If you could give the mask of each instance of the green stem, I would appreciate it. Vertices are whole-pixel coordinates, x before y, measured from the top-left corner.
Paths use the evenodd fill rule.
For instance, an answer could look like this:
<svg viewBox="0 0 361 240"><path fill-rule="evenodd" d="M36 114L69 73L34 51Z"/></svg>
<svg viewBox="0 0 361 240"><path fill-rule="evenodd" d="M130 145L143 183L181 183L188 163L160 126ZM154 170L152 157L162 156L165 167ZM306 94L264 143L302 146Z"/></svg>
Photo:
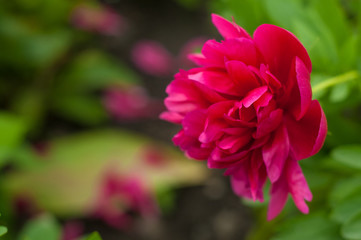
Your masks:
<svg viewBox="0 0 361 240"><path fill-rule="evenodd" d="M355 79L359 77L358 71L354 70L353 70L337 76L327 79L316 85L312 88L313 93L315 93L341 83L347 82Z"/></svg>

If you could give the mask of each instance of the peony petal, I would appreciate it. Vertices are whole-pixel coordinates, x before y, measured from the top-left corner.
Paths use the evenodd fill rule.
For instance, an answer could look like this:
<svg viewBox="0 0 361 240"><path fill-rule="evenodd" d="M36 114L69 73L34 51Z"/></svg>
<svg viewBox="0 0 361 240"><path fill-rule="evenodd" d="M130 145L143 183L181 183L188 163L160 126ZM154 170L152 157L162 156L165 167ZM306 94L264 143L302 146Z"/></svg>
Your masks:
<svg viewBox="0 0 361 240"><path fill-rule="evenodd" d="M267 178L267 174L262 160L262 155L260 151L254 151L252 155L252 156L250 164L250 169L248 169L248 175L250 184L250 188L251 194L253 201L260 200L260 202L263 202L263 194L262 189L265 182Z"/></svg>
<svg viewBox="0 0 361 240"><path fill-rule="evenodd" d="M229 21L220 16L216 14L212 14L212 21L214 25L215 25L219 32L225 39L232 38L237 38L242 37L251 38L249 34L242 28L237 25L237 24L229 22Z"/></svg>
<svg viewBox="0 0 361 240"><path fill-rule="evenodd" d="M269 205L268 209L267 218L269 221L276 217L282 210L284 206L286 203L288 195L288 187L287 183L286 174L282 174L282 176L276 182L272 184L270 194L271 196Z"/></svg>
<svg viewBox="0 0 361 240"><path fill-rule="evenodd" d="M208 143L215 140L219 138L224 134L221 130L229 125L225 122L225 121L223 117L225 112L226 112L231 108L233 107L234 103L234 101L222 101L224 102L219 102L214 104L210 107L208 108L207 115L208 116L206 120L204 129L202 133L201 133L199 137L199 141L203 143Z"/></svg>
<svg viewBox="0 0 361 240"><path fill-rule="evenodd" d="M196 81L205 85L209 88L217 92L228 95L233 95L238 96L240 95L240 91L239 91L235 81L233 81L227 73L222 71L219 71L219 69L205 68L203 70L198 72L194 74L189 74L189 79Z"/></svg>
<svg viewBox="0 0 361 240"><path fill-rule="evenodd" d="M262 121L258 123L258 126L256 131L254 134L254 138L260 138L270 133L278 127L283 119L283 110L281 109L276 109L269 114L268 118L263 119Z"/></svg>
<svg viewBox="0 0 361 240"><path fill-rule="evenodd" d="M159 118L163 120L164 120L178 124L181 124L182 119L183 121L184 116L178 113L174 112L164 112L160 114Z"/></svg>
<svg viewBox="0 0 361 240"><path fill-rule="evenodd" d="M254 33L254 40L258 48L262 54L266 62L269 66L270 72L276 76L279 81L283 84L287 84L289 73L293 59L297 56L303 61L308 71L311 72L312 66L309 56L306 50L296 37L293 34L286 30L276 26L268 24L264 24L259 26Z"/></svg>
<svg viewBox="0 0 361 240"><path fill-rule="evenodd" d="M189 112L198 109L205 109L213 103L225 99L212 90L205 86L192 80L182 78L178 77L171 82L167 87L166 91L169 95L164 102L169 111L177 112L180 114L184 115Z"/></svg>
<svg viewBox="0 0 361 240"><path fill-rule="evenodd" d="M247 93L255 88L259 87L260 85L257 79L253 73L243 62L234 60L226 62L226 68L229 75L237 87L238 94L241 96L245 96Z"/></svg>
<svg viewBox="0 0 361 240"><path fill-rule="evenodd" d="M242 101L243 106L247 108L248 108L256 101L265 93L267 92L268 88L267 86L264 86L251 90Z"/></svg>
<svg viewBox="0 0 361 240"><path fill-rule="evenodd" d="M251 193L249 189L248 175L247 174L246 169L241 167L242 168L238 168L238 170L235 174L231 176L231 185L234 192L236 194L239 196L244 197L250 199L252 199L252 197Z"/></svg>
<svg viewBox="0 0 361 240"><path fill-rule="evenodd" d="M265 165L267 170L268 176L271 182L274 183L278 180L282 173L285 163L285 162L289 155L289 141L285 127L281 125L274 134L273 139L263 146L262 150L263 158Z"/></svg>
<svg viewBox="0 0 361 240"><path fill-rule="evenodd" d="M192 53L187 55L188 59L197 65L204 66L208 65L207 64L207 60L203 54L199 53Z"/></svg>
<svg viewBox="0 0 361 240"><path fill-rule="evenodd" d="M296 57L294 63L295 61L294 68L294 74L296 84L294 85L292 90L289 90L290 94L290 98L289 98L287 106L297 120L302 118L306 112L312 100L312 91L310 81L310 73L300 58Z"/></svg>
<svg viewBox="0 0 361 240"><path fill-rule="evenodd" d="M186 135L191 136L198 138L204 128L205 123L206 119L206 110L200 109L201 110L197 110L190 112L185 116L183 121L182 122L183 128Z"/></svg>
<svg viewBox="0 0 361 240"><path fill-rule="evenodd" d="M245 38L237 38L235 39L228 39L223 41L221 47L222 45L222 51L227 61L228 60L235 60L240 61L246 64L247 65L258 67L261 57L253 40Z"/></svg>
<svg viewBox="0 0 361 240"><path fill-rule="evenodd" d="M327 125L326 118L322 109L318 101L317 100L313 100L303 118L298 121L295 120L292 116L288 115L285 118L285 124L289 137L291 150L297 160L305 159L317 153L321 148L324 142L326 136L327 130Z"/></svg>
<svg viewBox="0 0 361 240"><path fill-rule="evenodd" d="M193 158L199 160L204 160L208 158L211 151L211 149L207 148L202 148L197 138L190 136L186 135L183 129L181 131L176 134L173 138L173 141L175 145L180 147L185 152L188 157Z"/></svg>
<svg viewBox="0 0 361 240"><path fill-rule="evenodd" d="M287 171L287 178L288 182L289 190L297 208L303 213L306 214L308 213L309 209L306 203L305 204L305 200L310 201L312 200L312 194L305 179L301 169L298 163L295 159L291 158L289 160L288 158Z"/></svg>
<svg viewBox="0 0 361 240"><path fill-rule="evenodd" d="M224 67L224 56L225 58L224 52L224 48L222 44L223 43L218 42L215 40L208 40L203 46L201 52L206 59L207 60L203 62L204 66L223 67Z"/></svg>

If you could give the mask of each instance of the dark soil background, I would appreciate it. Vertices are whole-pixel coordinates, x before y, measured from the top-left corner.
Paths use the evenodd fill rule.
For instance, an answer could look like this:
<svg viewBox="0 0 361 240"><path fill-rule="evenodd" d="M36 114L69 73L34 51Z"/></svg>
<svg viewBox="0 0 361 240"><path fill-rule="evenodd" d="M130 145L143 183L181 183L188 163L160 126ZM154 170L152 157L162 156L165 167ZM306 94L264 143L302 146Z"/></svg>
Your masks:
<svg viewBox="0 0 361 240"><path fill-rule="evenodd" d="M175 202L172 211L162 214L161 219L143 219L136 217L133 227L122 232L107 226L99 221L86 220L85 232L99 231L104 240L117 240L121 239L138 240L232 240L240 240L244 238L252 223L251 211L241 204L240 198L233 193L230 187L229 178L223 176L223 171L210 170L212 175L203 186L187 187L175 189ZM118 39L110 38L100 38L98 44L119 59L136 69L130 58L130 52L135 42L145 39L160 41L175 57L186 42L195 37L204 36L208 38L220 38L211 24L211 18L205 3L195 10L186 9L175 1L167 0L150 1L146 0L103 0L104 3L115 9L127 19L128 25L128 32ZM171 138L179 130L178 126L156 119L124 123L117 123L120 127L143 133L151 137L171 144ZM143 74L142 79L145 87L151 96L161 100L166 96L165 89L172 79L172 75L162 78L157 78Z"/></svg>

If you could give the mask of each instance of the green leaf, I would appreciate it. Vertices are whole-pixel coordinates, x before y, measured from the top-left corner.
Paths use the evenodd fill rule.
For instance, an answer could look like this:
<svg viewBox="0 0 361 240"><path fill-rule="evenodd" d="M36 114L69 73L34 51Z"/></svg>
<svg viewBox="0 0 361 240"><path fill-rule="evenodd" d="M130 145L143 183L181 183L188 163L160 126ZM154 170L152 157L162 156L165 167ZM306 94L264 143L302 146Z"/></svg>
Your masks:
<svg viewBox="0 0 361 240"><path fill-rule="evenodd" d="M343 224L341 229L341 233L344 238L347 239L352 239L357 240L361 239L361 211L360 213L356 215L348 221Z"/></svg>
<svg viewBox="0 0 361 240"><path fill-rule="evenodd" d="M326 25L322 21L316 12L309 9L307 12L308 14L302 18L294 18L291 20L293 24L292 24L294 31L295 34L304 45L308 52L313 63L315 70L326 73L334 71L338 61L338 55L337 46L333 37Z"/></svg>
<svg viewBox="0 0 361 240"><path fill-rule="evenodd" d="M298 0L291 0L287 1L281 0L268 0L264 2L266 7L267 12L271 19L273 21L278 25L279 25L289 30L291 30L293 26L291 25L293 24L295 20L303 22L306 20L306 17L303 4L302 5L302 1Z"/></svg>
<svg viewBox="0 0 361 240"><path fill-rule="evenodd" d="M333 87L330 93L329 99L330 97L330 102L339 102L345 100L349 95L350 91L350 87L348 83L342 83L344 84L339 84Z"/></svg>
<svg viewBox="0 0 361 240"><path fill-rule="evenodd" d="M361 180L361 176L357 176L355 177L346 179L338 180L336 184L332 189L329 196L330 205L334 207L335 207L342 202L349 198L357 192L361 192L361 184L360 186Z"/></svg>
<svg viewBox="0 0 361 240"><path fill-rule="evenodd" d="M75 92L88 92L91 90L95 90L114 85L124 85L135 84L139 82L138 76L128 68L109 56L101 52L94 50L89 50L82 53L74 59L66 73L61 76L56 87L57 95L58 96L64 93Z"/></svg>
<svg viewBox="0 0 361 240"><path fill-rule="evenodd" d="M17 116L10 113L4 112L0 112L0 133L1 131L0 140L0 146L5 147L11 148L17 146L22 140L23 139L26 128L26 127L22 119Z"/></svg>
<svg viewBox="0 0 361 240"><path fill-rule="evenodd" d="M39 33L35 32L30 35L25 38L27 39L22 39L21 44L22 52L27 61L32 65L41 66L46 66L52 63L56 60L63 55L70 45L70 35L68 31L58 30L58 31Z"/></svg>
<svg viewBox="0 0 361 240"><path fill-rule="evenodd" d="M6 234L8 231L7 227L3 226L0 226L0 237Z"/></svg>
<svg viewBox="0 0 361 240"><path fill-rule="evenodd" d="M345 12L342 6L340 1L336 0L311 0L309 2L312 8L316 10L321 18L333 35L339 46L345 41L345 38L351 35L351 29L350 25L347 21Z"/></svg>
<svg viewBox="0 0 361 240"><path fill-rule="evenodd" d="M342 61L340 61L340 71L345 72L351 69L355 69L357 66L357 61L358 55L359 57L358 50L359 36L354 34L349 34L348 37L340 47L340 59L342 59Z"/></svg>
<svg viewBox="0 0 361 240"><path fill-rule="evenodd" d="M337 231L336 224L331 221L327 218L325 214L315 212L309 215L304 215L285 222L281 227L279 233L274 237L270 240L302 240L306 239L329 240L338 240L339 238Z"/></svg>
<svg viewBox="0 0 361 240"><path fill-rule="evenodd" d="M89 235L89 236L84 239L85 240L102 240L102 239L98 232L93 232L93 233Z"/></svg>
<svg viewBox="0 0 361 240"><path fill-rule="evenodd" d="M336 148L331 152L331 156L336 160L348 166L361 170L361 145L345 145Z"/></svg>
<svg viewBox="0 0 361 240"><path fill-rule="evenodd" d="M334 207L331 212L331 219L341 223L344 222L348 221L350 219L355 215L361 212L361 196L360 194L356 195L355 196L348 198Z"/></svg>
<svg viewBox="0 0 361 240"><path fill-rule="evenodd" d="M217 0L213 0L211 6L211 11L217 13L230 20L230 19L234 18L237 24L251 33L261 24L267 22L266 14L263 0L241 0L243 1L235 0L225 0L221 1Z"/></svg>
<svg viewBox="0 0 361 240"><path fill-rule="evenodd" d="M82 93L75 95L65 95L61 98L55 99L52 105L53 111L60 115L61 115L67 119L75 121L75 122L87 125L94 125L99 124L105 121L109 117L102 102L100 98L87 94Z"/></svg>
<svg viewBox="0 0 361 240"><path fill-rule="evenodd" d="M43 215L41 216L36 218L26 223L25 227L23 229L20 234L18 239L21 240L59 240L61 233L61 229L59 225L55 220L54 218L49 215Z"/></svg>
<svg viewBox="0 0 361 240"><path fill-rule="evenodd" d="M15 115L5 112L0 112L0 132L2 133L0 136L0 167L4 164L8 158L13 152L16 147L21 143L24 137L27 128L23 120L19 117Z"/></svg>

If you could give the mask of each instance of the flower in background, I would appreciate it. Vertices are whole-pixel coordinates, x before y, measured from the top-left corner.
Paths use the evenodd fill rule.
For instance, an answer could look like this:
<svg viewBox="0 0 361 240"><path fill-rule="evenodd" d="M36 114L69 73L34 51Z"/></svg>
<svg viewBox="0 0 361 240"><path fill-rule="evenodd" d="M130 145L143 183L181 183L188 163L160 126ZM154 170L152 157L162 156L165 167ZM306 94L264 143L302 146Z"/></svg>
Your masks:
<svg viewBox="0 0 361 240"><path fill-rule="evenodd" d="M202 160L207 159L209 168L227 168L226 175L230 175L233 190L237 195L256 200L264 201L262 190L267 177L271 182L271 198L268 211L268 220L276 217L282 210L289 192L300 212L308 213L309 209L304 200L311 201L312 195L299 165L298 161L316 154L323 145L327 130L326 118L318 101L312 99L310 80L311 62L306 50L293 34L277 26L266 24L259 26L254 33L253 38L241 27L217 15L212 15L213 22L225 40L220 42L211 39L204 44L201 53L189 56L199 67L187 71L181 70L167 88L168 97L164 100L169 112L162 113L161 118L182 125L183 129L172 139L189 157Z"/></svg>
<svg viewBox="0 0 361 240"><path fill-rule="evenodd" d="M123 18L117 13L111 9L100 5L84 4L78 4L73 10L71 18L72 22L77 28L88 31L95 32L107 35L116 35L123 31L125 27L125 22Z"/></svg>
<svg viewBox="0 0 361 240"><path fill-rule="evenodd" d="M197 65L188 58L189 54L194 53L200 51L202 47L206 41L206 38L202 37L198 37L190 40L182 47L178 56L178 65L182 67L183 68L187 68L194 67Z"/></svg>
<svg viewBox="0 0 361 240"><path fill-rule="evenodd" d="M82 223L81 222L73 221L69 221L64 224L62 231L62 235L61 240L73 240L80 239L80 238L83 234L84 227Z"/></svg>
<svg viewBox="0 0 361 240"><path fill-rule="evenodd" d="M143 217L154 217L158 215L158 209L155 201L150 191L145 184L140 178L133 176L121 176L112 172L108 172L106 175L98 196L94 213L94 216L103 219L108 224L116 228L125 229L129 227L132 222L132 216L128 214L131 211L139 214Z"/></svg>
<svg viewBox="0 0 361 240"><path fill-rule="evenodd" d="M157 146L149 144L143 147L142 146L140 159L142 159L147 166L158 168L158 169L167 165L168 161L167 160L166 154L160 149Z"/></svg>
<svg viewBox="0 0 361 240"><path fill-rule="evenodd" d="M106 108L111 115L120 120L132 120L142 118L147 118L157 116L161 110L162 107L161 104L154 100L149 97L144 89L138 86L134 87L120 88L113 87L106 90L103 101Z"/></svg>
<svg viewBox="0 0 361 240"><path fill-rule="evenodd" d="M135 65L141 70L147 74L155 76L165 76L169 75L172 71L174 67L173 59L170 53L159 43L154 41L148 40L144 40L135 44L132 50L132 59Z"/></svg>

